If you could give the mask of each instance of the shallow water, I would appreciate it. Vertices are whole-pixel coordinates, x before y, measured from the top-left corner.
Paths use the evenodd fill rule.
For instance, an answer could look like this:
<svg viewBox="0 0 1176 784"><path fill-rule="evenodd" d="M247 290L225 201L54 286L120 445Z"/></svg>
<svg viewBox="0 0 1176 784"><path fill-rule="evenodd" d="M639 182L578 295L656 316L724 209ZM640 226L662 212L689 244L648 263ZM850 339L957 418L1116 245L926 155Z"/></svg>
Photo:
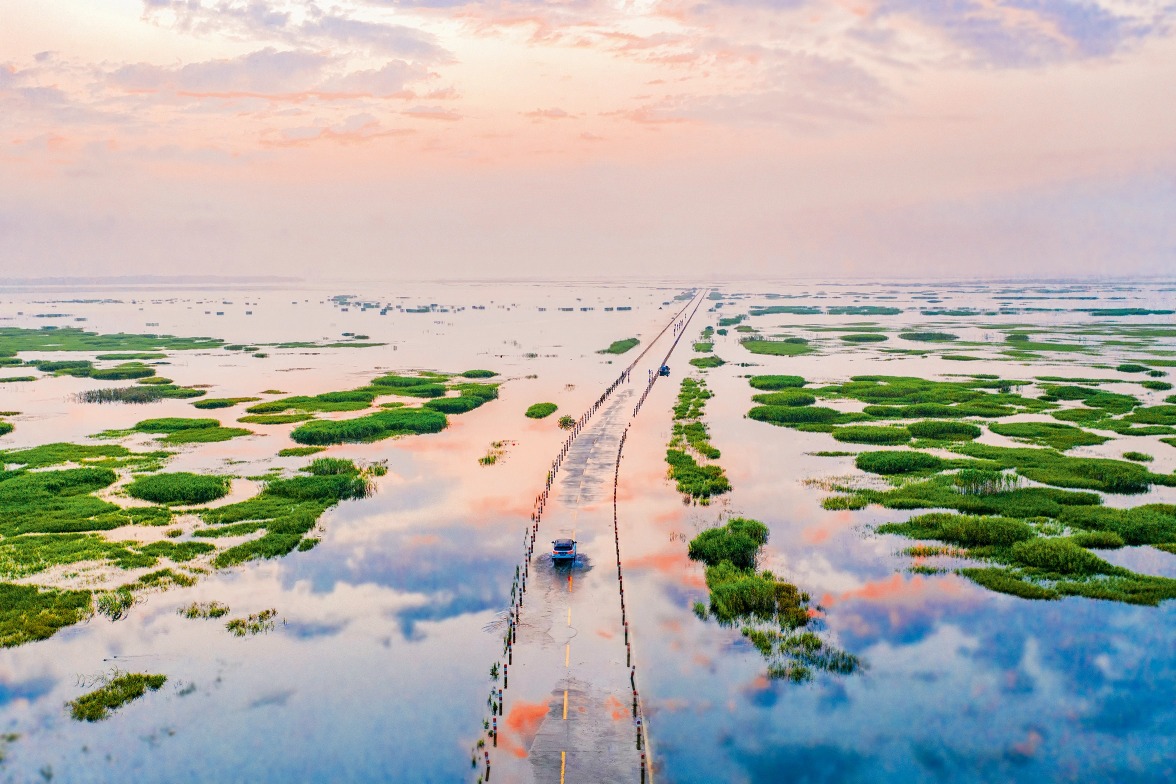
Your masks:
<svg viewBox="0 0 1176 784"><path fill-rule="evenodd" d="M901 342L859 347L793 325L936 325L970 340L1003 340L995 325L1174 324L1171 316L1099 318L1067 311L1077 307L1164 307L1173 297L1162 285L1096 290L1099 301L1031 300L1017 305L1068 310L960 318L920 315L917 307L998 307L1008 287L743 283L720 289L755 294L710 314L706 303L674 356L671 383L658 383L631 429L622 463L619 512L630 614L658 781L1161 781L1176 777L1175 611L1077 599L1036 603L988 592L955 575L912 575L900 551L910 540L870 533L868 525L911 516L898 510L824 511L821 492L800 480L853 473L852 457L815 457L809 451L865 448L745 419L752 392L742 375L793 372L820 384L861 374L920 375L991 372L1007 379L1057 374L1121 379L1108 387L1156 404L1171 392L1148 392L1113 367L1146 354L1122 346L1022 363L986 348ZM506 378L498 401L457 417L443 434L331 448L324 455L389 461L374 497L343 503L320 520L322 543L312 551L208 575L195 586L154 594L115 624L100 616L42 642L0 651L0 733L19 733L0 765L0 781L80 781L472 781L469 755L486 712L489 666L501 653L500 625L531 504L563 435L553 422L563 412L578 416L640 349L617 358L594 353L623 337L653 338L677 308L667 304L683 287L372 283L362 291L312 287L239 291L0 292L0 326L82 326L90 330L212 335L232 342L333 341L350 331L390 345L359 349L275 349L264 359L222 350L173 352L159 372L182 384L211 384L208 397L254 395L269 388L300 395L358 387L385 370L491 368ZM766 681L761 656L733 631L695 618L690 606L707 595L700 567L686 558L687 540L728 513L760 518L772 529L764 566L798 584L823 606L826 634L868 665L856 676L821 675L804 685ZM715 353L731 363L705 373L714 395L705 414L734 490L709 507L684 505L665 475L664 452L678 380L687 369L692 334L749 304L881 304L909 308L900 316L759 316L750 321L766 333L802 334L818 342L819 354L788 358L752 355L736 343L737 332L715 338ZM0 410L20 411L3 449L73 439L159 416L214 416L231 426L245 407L199 412L182 399L141 406L76 405L68 396L97 384L89 379L50 378L0 387ZM167 469L254 475L273 465L295 468L310 458L275 458L294 426L254 426L257 436L182 448ZM73 723L62 705L87 690L78 681L112 668L168 674L168 684L97 725ZM235 617L274 606L281 620L270 634L233 638L217 620L184 620L175 610L197 600L226 602ZM1153 454L1152 472L1176 471L1176 450L1152 437L1125 437L1072 453L1113 457L1130 448ZM1176 575L1176 557L1148 547L1103 553L1108 560L1148 574ZM449 312L410 314L336 305L327 298L344 292L405 307L438 303ZM521 416L529 404L547 400L560 404L556 416L535 422ZM486 468L477 461L497 439L510 441L505 458ZM1110 503L1175 502L1173 487ZM1050 285L1028 296L1090 296L1069 285ZM879 348L935 349L928 357L882 353ZM986 357L975 363L943 360L942 351ZM108 296L119 303L61 303ZM1012 443L986 432L984 443ZM1170 337L1151 348L1172 350Z"/></svg>

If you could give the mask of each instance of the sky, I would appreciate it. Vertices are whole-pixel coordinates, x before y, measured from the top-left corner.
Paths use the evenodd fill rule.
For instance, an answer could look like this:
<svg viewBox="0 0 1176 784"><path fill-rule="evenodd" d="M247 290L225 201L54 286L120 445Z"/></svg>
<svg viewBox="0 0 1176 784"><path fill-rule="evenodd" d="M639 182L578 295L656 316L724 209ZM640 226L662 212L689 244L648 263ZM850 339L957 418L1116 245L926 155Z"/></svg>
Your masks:
<svg viewBox="0 0 1176 784"><path fill-rule="evenodd" d="M850 277L955 278L1155 275L1176 272L1176 0L135 0L0 0L0 278L153 274L288 275L325 279Z"/></svg>

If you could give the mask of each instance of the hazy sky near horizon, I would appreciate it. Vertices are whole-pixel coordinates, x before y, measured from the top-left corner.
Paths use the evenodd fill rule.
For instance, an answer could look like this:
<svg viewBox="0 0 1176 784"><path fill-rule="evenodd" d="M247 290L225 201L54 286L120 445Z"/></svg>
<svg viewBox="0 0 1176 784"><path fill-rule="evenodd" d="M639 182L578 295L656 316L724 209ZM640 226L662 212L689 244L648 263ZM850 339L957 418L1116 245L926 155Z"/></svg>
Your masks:
<svg viewBox="0 0 1176 784"><path fill-rule="evenodd" d="M0 0L0 277L121 274L290 274L317 277L511 277L715 275L1023 276L1152 274L1176 271L1176 0L299 0Z"/></svg>

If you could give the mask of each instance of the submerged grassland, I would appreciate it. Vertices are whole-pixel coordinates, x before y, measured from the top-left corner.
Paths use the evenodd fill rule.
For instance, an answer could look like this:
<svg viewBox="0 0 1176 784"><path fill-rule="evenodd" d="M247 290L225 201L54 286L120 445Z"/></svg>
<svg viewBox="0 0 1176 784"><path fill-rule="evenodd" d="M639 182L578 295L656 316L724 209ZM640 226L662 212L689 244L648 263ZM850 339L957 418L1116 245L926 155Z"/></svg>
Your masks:
<svg viewBox="0 0 1176 784"><path fill-rule="evenodd" d="M206 571L310 549L320 541L315 531L325 511L345 501L364 498L374 490L374 479L387 471L383 463L362 466L345 459L319 457L294 470L277 468L256 478L261 490L244 501L209 507L230 493L232 475L162 470L179 448L191 448L256 434L248 429L224 426L216 417L170 417L145 418L129 428L96 434L106 443L54 443L0 453L0 644L6 648L48 638L60 629L98 615L115 621L133 610L143 592L193 584ZM331 445L441 432L449 417L474 410L499 397L495 371L477 369L458 374L427 372L381 375L360 389L267 399L257 396L210 398L193 403L204 412L250 404L242 420L255 424L297 424L288 437L295 445L277 451L276 457L310 457ZM104 356L127 361L106 374L89 359L35 363L42 373L97 379L138 379L139 387L95 389L81 395L83 402L147 403L169 396L203 396L204 390L176 386L139 362L156 356L121 354ZM74 330L8 330L0 330L0 344L13 354L21 350L138 351L222 348L220 341L143 336L105 336ZM165 449L135 451L111 440L147 435ZM119 528L146 528L140 535L119 536ZM62 580L87 589L70 590L59 587ZM353 415L319 420L320 413Z"/></svg>
<svg viewBox="0 0 1176 784"><path fill-rule="evenodd" d="M1136 396L1103 391L1090 384L1057 383L1051 380L1009 380L979 375L949 381L900 376L856 376L846 382L819 387L796 385L754 395L749 418L798 430L829 433L836 441L905 448L862 452L855 457L855 468L884 479L889 489L850 482L832 485L839 493L823 500L826 510L854 510L876 505L892 509L928 511L905 522L880 525L877 531L948 545L952 558L968 558L983 565L956 568L958 573L991 590L1032 599L1051 599L1069 595L1148 605L1176 597L1176 580L1139 574L1111 564L1091 552L1131 545L1176 548L1176 505L1151 503L1130 507L1105 502L1145 493L1155 486L1176 486L1176 475L1150 472L1146 466L1149 456L1127 451L1125 460L1067 455L1072 449L1101 445L1119 436L1168 434L1176 406L1144 406ZM778 388L778 377L756 376L749 380L755 390ZM987 432L1025 445L1009 447L977 442ZM914 549L918 571L942 571L923 562L933 551ZM775 396L808 392L812 398L800 401ZM858 411L844 409L849 401L862 405ZM825 400L840 407L812 405Z"/></svg>
<svg viewBox="0 0 1176 784"><path fill-rule="evenodd" d="M758 558L769 537L768 527L756 519L732 518L724 525L703 531L689 543L688 557L704 564L709 604L695 604L695 612L701 619L712 618L722 625L739 627L743 636L767 659L767 677L800 682L811 680L816 670L849 675L862 667L857 657L839 649L817 633L816 608L811 606L809 594L769 571L758 569Z"/></svg>
<svg viewBox="0 0 1176 784"><path fill-rule="evenodd" d="M678 491L683 494L684 500L707 504L713 496L728 492L732 488L722 467L712 462L722 457L720 451L711 444L709 430L702 418L706 403L713 395L702 380L687 377L682 380L674 412L672 435L666 454L669 477L676 482Z"/></svg>

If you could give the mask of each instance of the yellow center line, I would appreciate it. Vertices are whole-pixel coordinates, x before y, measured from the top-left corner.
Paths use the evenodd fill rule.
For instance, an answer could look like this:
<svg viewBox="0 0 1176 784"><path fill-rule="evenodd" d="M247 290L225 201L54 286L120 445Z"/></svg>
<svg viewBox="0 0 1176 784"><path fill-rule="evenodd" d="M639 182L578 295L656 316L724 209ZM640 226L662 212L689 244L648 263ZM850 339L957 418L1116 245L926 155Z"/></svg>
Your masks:
<svg viewBox="0 0 1176 784"><path fill-rule="evenodd" d="M564 695L563 710L563 720L567 720L568 698L568 690L565 689Z"/></svg>
<svg viewBox="0 0 1176 784"><path fill-rule="evenodd" d="M566 765L566 751L561 751L561 765L560 784L564 784Z"/></svg>
<svg viewBox="0 0 1176 784"><path fill-rule="evenodd" d="M565 667L569 667L570 655L570 643L568 643L565 648Z"/></svg>

